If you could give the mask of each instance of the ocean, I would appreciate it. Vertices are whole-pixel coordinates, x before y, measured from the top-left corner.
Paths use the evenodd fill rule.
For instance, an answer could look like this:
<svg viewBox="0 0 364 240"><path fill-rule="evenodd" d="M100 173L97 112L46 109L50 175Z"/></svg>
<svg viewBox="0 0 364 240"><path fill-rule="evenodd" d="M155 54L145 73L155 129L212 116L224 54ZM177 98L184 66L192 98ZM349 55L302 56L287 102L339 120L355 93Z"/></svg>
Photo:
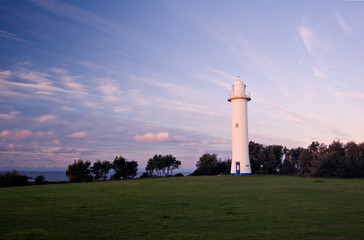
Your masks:
<svg viewBox="0 0 364 240"><path fill-rule="evenodd" d="M65 171L19 171L18 170L19 174L24 175L28 177L30 177L29 181L34 181L34 179L38 176L42 175L47 181L67 181L68 179L65 175ZM12 172L10 171L0 171L1 174L3 174L6 172Z"/></svg>
<svg viewBox="0 0 364 240"><path fill-rule="evenodd" d="M42 175L47 181L68 181L68 179L65 175L65 171L17 171L22 175L24 175L30 177L29 181L34 181L34 179L38 176ZM172 174L182 173L185 176L191 174L191 172L179 172L177 171ZM141 176L143 172L138 172L136 178L137 178ZM1 174L4 174L5 171L0 171ZM111 174L112 173L108 174L111 175Z"/></svg>

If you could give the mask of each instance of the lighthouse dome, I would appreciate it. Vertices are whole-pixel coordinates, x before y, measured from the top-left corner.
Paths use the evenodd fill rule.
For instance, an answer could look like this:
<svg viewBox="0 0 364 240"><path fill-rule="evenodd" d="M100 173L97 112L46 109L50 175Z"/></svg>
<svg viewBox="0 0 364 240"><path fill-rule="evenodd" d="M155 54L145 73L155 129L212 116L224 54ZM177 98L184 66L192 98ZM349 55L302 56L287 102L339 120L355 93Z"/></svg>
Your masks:
<svg viewBox="0 0 364 240"><path fill-rule="evenodd" d="M243 83L240 79L240 77L238 77L236 81L234 83L232 87L233 93L232 93L234 97L240 97L244 96L245 85Z"/></svg>
<svg viewBox="0 0 364 240"><path fill-rule="evenodd" d="M235 81L233 85L243 85L243 82L241 81L239 75L236 81Z"/></svg>

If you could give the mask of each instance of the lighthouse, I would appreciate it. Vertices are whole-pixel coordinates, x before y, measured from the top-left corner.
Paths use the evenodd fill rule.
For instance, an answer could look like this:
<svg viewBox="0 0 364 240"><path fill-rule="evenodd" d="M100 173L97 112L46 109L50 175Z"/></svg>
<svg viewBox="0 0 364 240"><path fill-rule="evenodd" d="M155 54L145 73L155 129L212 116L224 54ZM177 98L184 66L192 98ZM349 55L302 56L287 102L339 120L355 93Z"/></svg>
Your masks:
<svg viewBox="0 0 364 240"><path fill-rule="evenodd" d="M247 102L251 100L250 92L246 91L246 85L242 82L239 77L237 79L232 86L232 91L230 95L229 93L228 101L231 102L232 112L232 154L231 171L231 175L251 175L251 169L249 156L248 139L248 132L247 109Z"/></svg>

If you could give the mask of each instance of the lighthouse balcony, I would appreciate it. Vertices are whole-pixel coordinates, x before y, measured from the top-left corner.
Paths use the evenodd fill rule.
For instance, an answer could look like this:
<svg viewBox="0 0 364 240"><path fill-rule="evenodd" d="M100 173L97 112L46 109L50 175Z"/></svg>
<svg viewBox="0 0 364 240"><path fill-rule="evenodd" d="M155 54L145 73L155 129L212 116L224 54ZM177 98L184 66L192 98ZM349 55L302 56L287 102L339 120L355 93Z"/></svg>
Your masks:
<svg viewBox="0 0 364 240"><path fill-rule="evenodd" d="M233 92L229 92L228 95L228 100L230 100L234 98L244 98L248 100L249 102L251 99L251 92L247 91L238 91L240 92L235 91Z"/></svg>

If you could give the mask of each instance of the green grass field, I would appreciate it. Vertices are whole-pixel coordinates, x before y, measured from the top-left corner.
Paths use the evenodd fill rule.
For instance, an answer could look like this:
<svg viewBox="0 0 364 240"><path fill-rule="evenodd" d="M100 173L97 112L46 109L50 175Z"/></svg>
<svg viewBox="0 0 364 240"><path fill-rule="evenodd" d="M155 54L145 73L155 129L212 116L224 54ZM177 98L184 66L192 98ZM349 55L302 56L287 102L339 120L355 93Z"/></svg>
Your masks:
<svg viewBox="0 0 364 240"><path fill-rule="evenodd" d="M50 185L4 188L0 188L0 239L177 239L333 239L337 240L354 239L364 239L364 179L326 179L278 176L213 176L209 177L194 177L147 179L108 182Z"/></svg>

